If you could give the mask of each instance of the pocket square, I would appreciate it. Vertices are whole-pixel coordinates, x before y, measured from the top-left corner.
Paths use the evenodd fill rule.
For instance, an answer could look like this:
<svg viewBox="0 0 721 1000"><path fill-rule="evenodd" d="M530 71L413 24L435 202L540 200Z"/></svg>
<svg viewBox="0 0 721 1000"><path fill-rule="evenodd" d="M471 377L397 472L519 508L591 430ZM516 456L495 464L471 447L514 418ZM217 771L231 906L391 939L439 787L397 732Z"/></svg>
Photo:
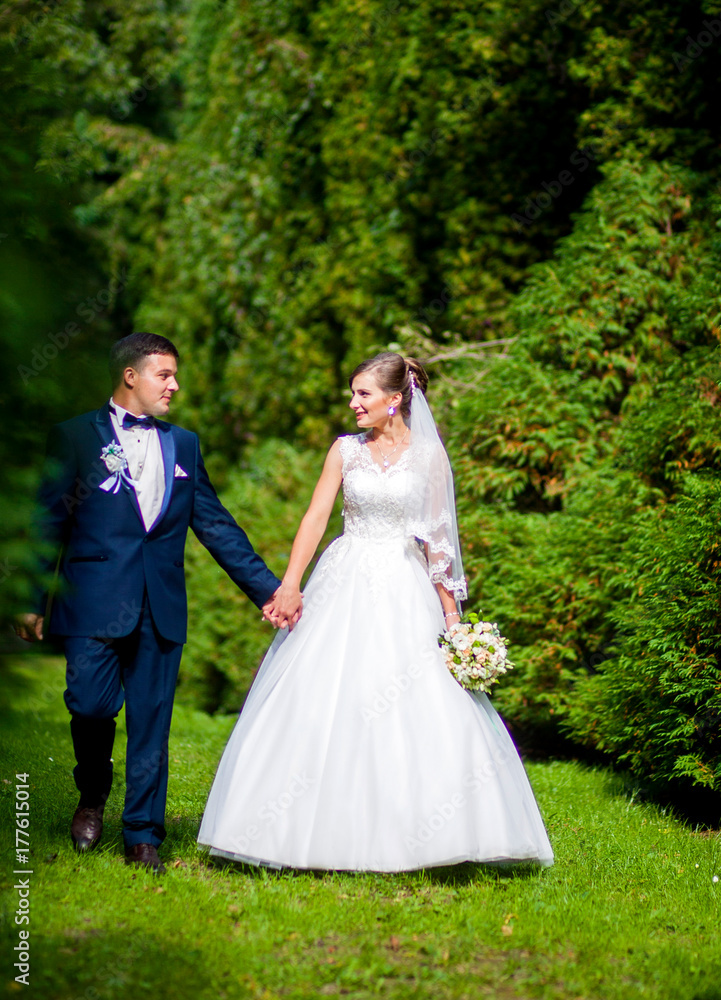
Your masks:
<svg viewBox="0 0 721 1000"><path fill-rule="evenodd" d="M175 465L174 478L188 478L188 474L177 464Z"/></svg>

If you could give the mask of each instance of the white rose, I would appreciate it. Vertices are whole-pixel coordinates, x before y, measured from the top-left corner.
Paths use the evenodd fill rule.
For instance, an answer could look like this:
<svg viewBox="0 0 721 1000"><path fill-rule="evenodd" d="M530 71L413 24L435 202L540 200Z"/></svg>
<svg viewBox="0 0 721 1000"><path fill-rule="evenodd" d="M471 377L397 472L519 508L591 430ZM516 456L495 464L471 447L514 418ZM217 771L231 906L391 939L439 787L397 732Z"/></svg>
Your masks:
<svg viewBox="0 0 721 1000"><path fill-rule="evenodd" d="M118 454L109 453L104 456L103 460L109 472L113 473L118 472L124 468L125 464L125 459L122 454L118 455Z"/></svg>

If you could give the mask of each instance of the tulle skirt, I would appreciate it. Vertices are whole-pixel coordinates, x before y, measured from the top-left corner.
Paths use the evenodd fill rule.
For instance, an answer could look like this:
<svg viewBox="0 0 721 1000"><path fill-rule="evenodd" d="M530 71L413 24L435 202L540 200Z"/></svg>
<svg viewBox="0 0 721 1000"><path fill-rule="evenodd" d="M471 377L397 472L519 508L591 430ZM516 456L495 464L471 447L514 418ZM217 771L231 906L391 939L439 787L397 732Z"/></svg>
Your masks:
<svg viewBox="0 0 721 1000"><path fill-rule="evenodd" d="M470 861L553 863L552 851L528 778L507 730L486 695L465 692L448 673L436 641L443 624L442 608L419 549L411 540L375 542L345 534L326 549L305 589L305 611L293 632L279 632L265 658L221 760L197 839L217 856L256 864L303 869L398 871Z"/></svg>

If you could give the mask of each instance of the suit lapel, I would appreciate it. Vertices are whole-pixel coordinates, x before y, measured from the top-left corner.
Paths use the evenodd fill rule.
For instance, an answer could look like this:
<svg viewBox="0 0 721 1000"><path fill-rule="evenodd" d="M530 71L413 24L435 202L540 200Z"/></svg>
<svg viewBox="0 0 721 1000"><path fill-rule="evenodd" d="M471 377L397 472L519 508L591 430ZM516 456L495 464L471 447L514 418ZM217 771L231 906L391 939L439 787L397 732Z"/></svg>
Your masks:
<svg viewBox="0 0 721 1000"><path fill-rule="evenodd" d="M112 443L120 443L115 432L110 416L109 404L107 403L97 411L95 418L94 425L95 429L99 436L103 446Z"/></svg>
<svg viewBox="0 0 721 1000"><path fill-rule="evenodd" d="M107 403L97 411L94 426L103 446L113 443L120 444L112 422L110 416L109 404ZM143 528L145 527L137 496L135 489L123 483L122 488L129 498L138 517Z"/></svg>

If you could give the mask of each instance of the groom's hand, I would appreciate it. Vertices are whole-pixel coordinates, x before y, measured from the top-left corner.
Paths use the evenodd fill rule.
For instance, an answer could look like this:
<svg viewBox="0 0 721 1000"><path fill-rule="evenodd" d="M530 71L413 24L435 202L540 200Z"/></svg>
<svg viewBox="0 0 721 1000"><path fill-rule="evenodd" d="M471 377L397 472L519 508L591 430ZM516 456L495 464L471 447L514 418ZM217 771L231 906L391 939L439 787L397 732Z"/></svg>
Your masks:
<svg viewBox="0 0 721 1000"><path fill-rule="evenodd" d="M263 607L264 617L277 627L292 629L301 617L302 611L302 595L299 589L282 584Z"/></svg>
<svg viewBox="0 0 721 1000"><path fill-rule="evenodd" d="M29 642L39 641L43 639L43 629L44 617L37 614L32 613L15 616L14 629L17 635L22 639Z"/></svg>
<svg viewBox="0 0 721 1000"><path fill-rule="evenodd" d="M262 606L263 618L275 626L276 624L276 617L274 597L272 597Z"/></svg>

